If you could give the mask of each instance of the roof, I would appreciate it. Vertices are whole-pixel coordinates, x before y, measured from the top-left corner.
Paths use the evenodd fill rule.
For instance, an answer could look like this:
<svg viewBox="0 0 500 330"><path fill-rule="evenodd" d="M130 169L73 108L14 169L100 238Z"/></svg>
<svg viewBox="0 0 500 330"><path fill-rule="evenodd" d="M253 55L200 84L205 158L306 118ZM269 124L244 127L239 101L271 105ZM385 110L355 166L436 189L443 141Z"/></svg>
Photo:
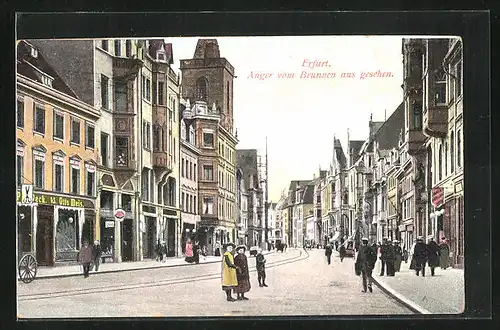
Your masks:
<svg viewBox="0 0 500 330"><path fill-rule="evenodd" d="M247 190L254 187L250 187L250 181L249 177L254 176L258 176L258 157L256 149L240 149L236 151L236 165L241 171L243 175L243 179L245 188Z"/></svg>
<svg viewBox="0 0 500 330"><path fill-rule="evenodd" d="M28 78L43 84L42 76L45 76L52 80L52 88L76 99L78 99L78 97L74 91L69 87L52 66L48 63L43 55L37 47L25 41L20 41L17 46L17 73ZM32 55L32 49L36 49L36 57Z"/></svg>
<svg viewBox="0 0 500 330"><path fill-rule="evenodd" d="M164 50L166 55L166 59L167 63L172 64L173 64L173 57L172 44L170 43L165 43L165 41L161 39L151 39L153 40L149 40L149 47L148 51L150 56L154 59L156 59L156 55L157 51L161 49L163 47Z"/></svg>
<svg viewBox="0 0 500 330"><path fill-rule="evenodd" d="M314 185L308 184L305 186L305 190L303 198L303 204L312 204L314 200Z"/></svg>
<svg viewBox="0 0 500 330"><path fill-rule="evenodd" d="M217 40L218 39L199 39L197 43L193 59L217 58L220 58L220 53L219 46Z"/></svg>
<svg viewBox="0 0 500 330"><path fill-rule="evenodd" d="M355 163L359 158L360 157L359 152L363 145L365 141L361 140L351 140L353 141L349 141L349 155L351 159L349 166Z"/></svg>
<svg viewBox="0 0 500 330"><path fill-rule="evenodd" d="M290 182L289 191L289 192L293 192L290 195L289 200L291 204L295 203L295 190L299 187L305 186L306 185L312 181L310 180L294 180Z"/></svg>
<svg viewBox="0 0 500 330"><path fill-rule="evenodd" d="M343 151L342 146L340 142L340 140L336 139L334 141L334 150L336 162L338 163L340 169L344 169L347 165L347 160Z"/></svg>
<svg viewBox="0 0 500 330"><path fill-rule="evenodd" d="M398 107L384 123L375 133L374 140L378 142L378 149L388 150L398 146L399 137L400 131L404 126L404 103L402 102Z"/></svg>

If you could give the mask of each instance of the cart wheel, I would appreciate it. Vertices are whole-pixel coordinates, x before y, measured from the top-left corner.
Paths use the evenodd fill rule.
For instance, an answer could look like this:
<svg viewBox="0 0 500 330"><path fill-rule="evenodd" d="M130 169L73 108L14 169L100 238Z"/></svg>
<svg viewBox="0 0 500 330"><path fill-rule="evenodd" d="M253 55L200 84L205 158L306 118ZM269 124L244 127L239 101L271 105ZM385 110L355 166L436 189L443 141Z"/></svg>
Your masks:
<svg viewBox="0 0 500 330"><path fill-rule="evenodd" d="M22 282L26 283L30 283L35 279L37 271L37 264L36 260L33 255L29 254L28 254L24 256L23 256L19 264L19 275Z"/></svg>

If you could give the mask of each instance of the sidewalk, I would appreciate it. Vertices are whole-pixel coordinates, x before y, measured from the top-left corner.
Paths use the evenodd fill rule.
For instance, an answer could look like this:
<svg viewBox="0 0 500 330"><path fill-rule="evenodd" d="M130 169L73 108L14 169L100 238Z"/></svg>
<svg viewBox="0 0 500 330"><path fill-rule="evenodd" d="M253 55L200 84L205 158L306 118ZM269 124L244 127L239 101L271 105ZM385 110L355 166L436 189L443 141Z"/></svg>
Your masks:
<svg viewBox="0 0 500 330"><path fill-rule="evenodd" d="M380 273L381 263L378 259L375 268L373 271L373 279L389 293L402 302L423 314L458 314L464 311L465 303L464 271L460 269L454 269L450 268L443 270L440 268L436 268L434 277L430 275L430 268L426 267L426 277L416 276L415 271L408 269L409 263L402 263L400 272L398 272L393 276L379 276Z"/></svg>
<svg viewBox="0 0 500 330"><path fill-rule="evenodd" d="M169 267L189 266L194 264L190 264L185 261L185 257L170 257L163 260L166 262L158 262L150 259L141 261L115 263L111 262L101 263L99 267L99 273L108 273L156 268ZM73 264L75 265L50 267L42 266L38 266L37 273L35 280L39 279L75 276L82 276L82 266L78 264ZM221 261L221 257L213 256L207 256L205 260L201 255L200 260L200 264L211 263L217 263ZM262 254L266 254L273 253L266 251ZM17 274L18 279L19 281L19 274ZM247 252L247 256L249 257L249 253Z"/></svg>

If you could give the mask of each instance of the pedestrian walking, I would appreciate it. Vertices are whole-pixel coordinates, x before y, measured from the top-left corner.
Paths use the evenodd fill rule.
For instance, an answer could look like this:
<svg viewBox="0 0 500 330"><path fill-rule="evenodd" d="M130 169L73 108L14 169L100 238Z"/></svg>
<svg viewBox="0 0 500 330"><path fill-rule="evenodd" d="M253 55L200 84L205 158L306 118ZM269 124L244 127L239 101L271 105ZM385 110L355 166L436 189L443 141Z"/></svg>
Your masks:
<svg viewBox="0 0 500 330"><path fill-rule="evenodd" d="M345 259L346 253L346 248L344 244L341 244L339 248L339 256L342 263L343 261L344 257Z"/></svg>
<svg viewBox="0 0 500 330"><path fill-rule="evenodd" d="M97 272L99 268L100 262L102 255L102 250L100 244L101 243L97 240L95 240L93 246L92 245L93 259L93 263L95 271Z"/></svg>
<svg viewBox="0 0 500 330"><path fill-rule="evenodd" d="M417 244L417 240L415 239L413 243L411 248L410 249L409 255L410 261L409 269L412 270L416 270L416 261L414 257L414 253L416 244Z"/></svg>
<svg viewBox="0 0 500 330"><path fill-rule="evenodd" d="M389 275L391 274L390 265L390 263L388 267L387 263L393 255L391 253L388 242L388 238L384 237L383 240L382 244L379 251L380 256L379 258L381 262L381 269L380 276L384 276L384 274Z"/></svg>
<svg viewBox="0 0 500 330"><path fill-rule="evenodd" d="M214 255L217 256L221 256L221 250L220 252L221 246L220 242L217 241L215 245L215 250Z"/></svg>
<svg viewBox="0 0 500 330"><path fill-rule="evenodd" d="M406 248L403 248L403 259L406 264L408 261L408 252Z"/></svg>
<svg viewBox="0 0 500 330"><path fill-rule="evenodd" d="M440 249L439 245L435 242L433 238L431 238L427 245L428 255L428 265L431 271L431 276L435 276L435 268L439 266L440 262L440 257L439 255Z"/></svg>
<svg viewBox="0 0 500 330"><path fill-rule="evenodd" d="M442 236L440 246L439 244L440 250L439 252L440 256L440 268L444 270L448 268L450 265L450 260L449 256L450 252L450 248L445 237L443 237Z"/></svg>
<svg viewBox="0 0 500 330"><path fill-rule="evenodd" d="M367 292L367 288L372 293L372 272L377 259L376 251L373 247L368 245L368 238L363 237L362 240L362 244L359 248L355 263L355 267L362 278L363 292Z"/></svg>
<svg viewBox="0 0 500 330"><path fill-rule="evenodd" d="M418 236L416 244L414 250L413 258L415 261L415 265L416 275L419 276L420 270L422 273L422 277L425 277L425 266L428 259L428 251L427 246L423 241L423 236Z"/></svg>
<svg viewBox="0 0 500 330"><path fill-rule="evenodd" d="M78 254L78 259L79 263L83 266L83 272L84 278L88 278L89 276L90 266L92 262L93 257L93 253L92 249L89 245L89 243L86 239L83 243L83 245Z"/></svg>
<svg viewBox="0 0 500 330"><path fill-rule="evenodd" d="M244 296L245 293L250 291L251 287L249 275L249 271L248 262L247 258L245 254L246 250L246 246L238 246L236 249L237 254L234 258L234 263L237 267L237 280L238 284L234 289L234 291L237 295L237 300L248 300L248 298Z"/></svg>
<svg viewBox="0 0 500 330"><path fill-rule="evenodd" d="M389 241L387 242L386 253L386 257L387 275L390 276L395 276L395 263L396 257L395 246Z"/></svg>
<svg viewBox="0 0 500 330"><path fill-rule="evenodd" d="M393 241L394 247L395 258L394 265L394 271L396 272L400 272L401 264L403 259L403 255L402 248L401 248L399 240L395 240Z"/></svg>
<svg viewBox="0 0 500 330"><path fill-rule="evenodd" d="M325 257L326 255L328 265L332 264L331 263L331 256L333 252L332 250L333 250L332 244L327 244L325 248Z"/></svg>
<svg viewBox="0 0 500 330"><path fill-rule="evenodd" d="M195 241L194 245L193 246L193 252L194 262L197 264L199 264L199 260L201 252L200 245L199 246L199 241Z"/></svg>
<svg viewBox="0 0 500 330"><path fill-rule="evenodd" d="M162 250L163 248L160 239L159 240L158 238L157 243L155 250L157 257L156 256L156 261L161 262L163 259L163 255Z"/></svg>
<svg viewBox="0 0 500 330"><path fill-rule="evenodd" d="M260 287L267 287L269 286L265 283L266 277L265 267L266 259L265 259L261 248L259 248L256 257L256 267L258 275L259 288Z"/></svg>
<svg viewBox="0 0 500 330"><path fill-rule="evenodd" d="M234 263L234 258L232 252L235 246L233 243L228 243L226 249L222 257L221 264L221 280L222 290L225 291L227 300L232 302L237 301L231 295L231 291L238 285L237 276L237 267Z"/></svg>
<svg viewBox="0 0 500 330"><path fill-rule="evenodd" d="M188 239L186 243L185 252L185 257L186 255L185 261L189 263L191 263L195 262L194 249L191 239Z"/></svg>

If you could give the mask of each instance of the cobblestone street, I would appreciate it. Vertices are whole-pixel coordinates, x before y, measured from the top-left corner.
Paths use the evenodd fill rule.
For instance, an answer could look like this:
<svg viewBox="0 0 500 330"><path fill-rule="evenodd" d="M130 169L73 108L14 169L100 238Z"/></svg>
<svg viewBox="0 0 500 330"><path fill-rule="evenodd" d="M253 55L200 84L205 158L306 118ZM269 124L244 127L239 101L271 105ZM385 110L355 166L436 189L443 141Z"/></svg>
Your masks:
<svg viewBox="0 0 500 330"><path fill-rule="evenodd" d="M268 316L291 315L360 315L411 314L413 313L375 286L372 294L361 292L361 279L354 275L353 259L345 259L342 264L338 257L333 258L332 265L327 265L323 250L308 250L309 256L303 251L290 249L286 254L274 253L267 256L269 266L267 270L269 288L259 288L253 267L255 263L254 257L249 259L252 290L247 295L250 300L246 301L227 302L220 286L220 264L216 263L193 266L143 270L93 275L87 279L80 277L71 277L52 279L41 279L30 284L18 284L20 318L89 317L152 317L201 316Z"/></svg>

